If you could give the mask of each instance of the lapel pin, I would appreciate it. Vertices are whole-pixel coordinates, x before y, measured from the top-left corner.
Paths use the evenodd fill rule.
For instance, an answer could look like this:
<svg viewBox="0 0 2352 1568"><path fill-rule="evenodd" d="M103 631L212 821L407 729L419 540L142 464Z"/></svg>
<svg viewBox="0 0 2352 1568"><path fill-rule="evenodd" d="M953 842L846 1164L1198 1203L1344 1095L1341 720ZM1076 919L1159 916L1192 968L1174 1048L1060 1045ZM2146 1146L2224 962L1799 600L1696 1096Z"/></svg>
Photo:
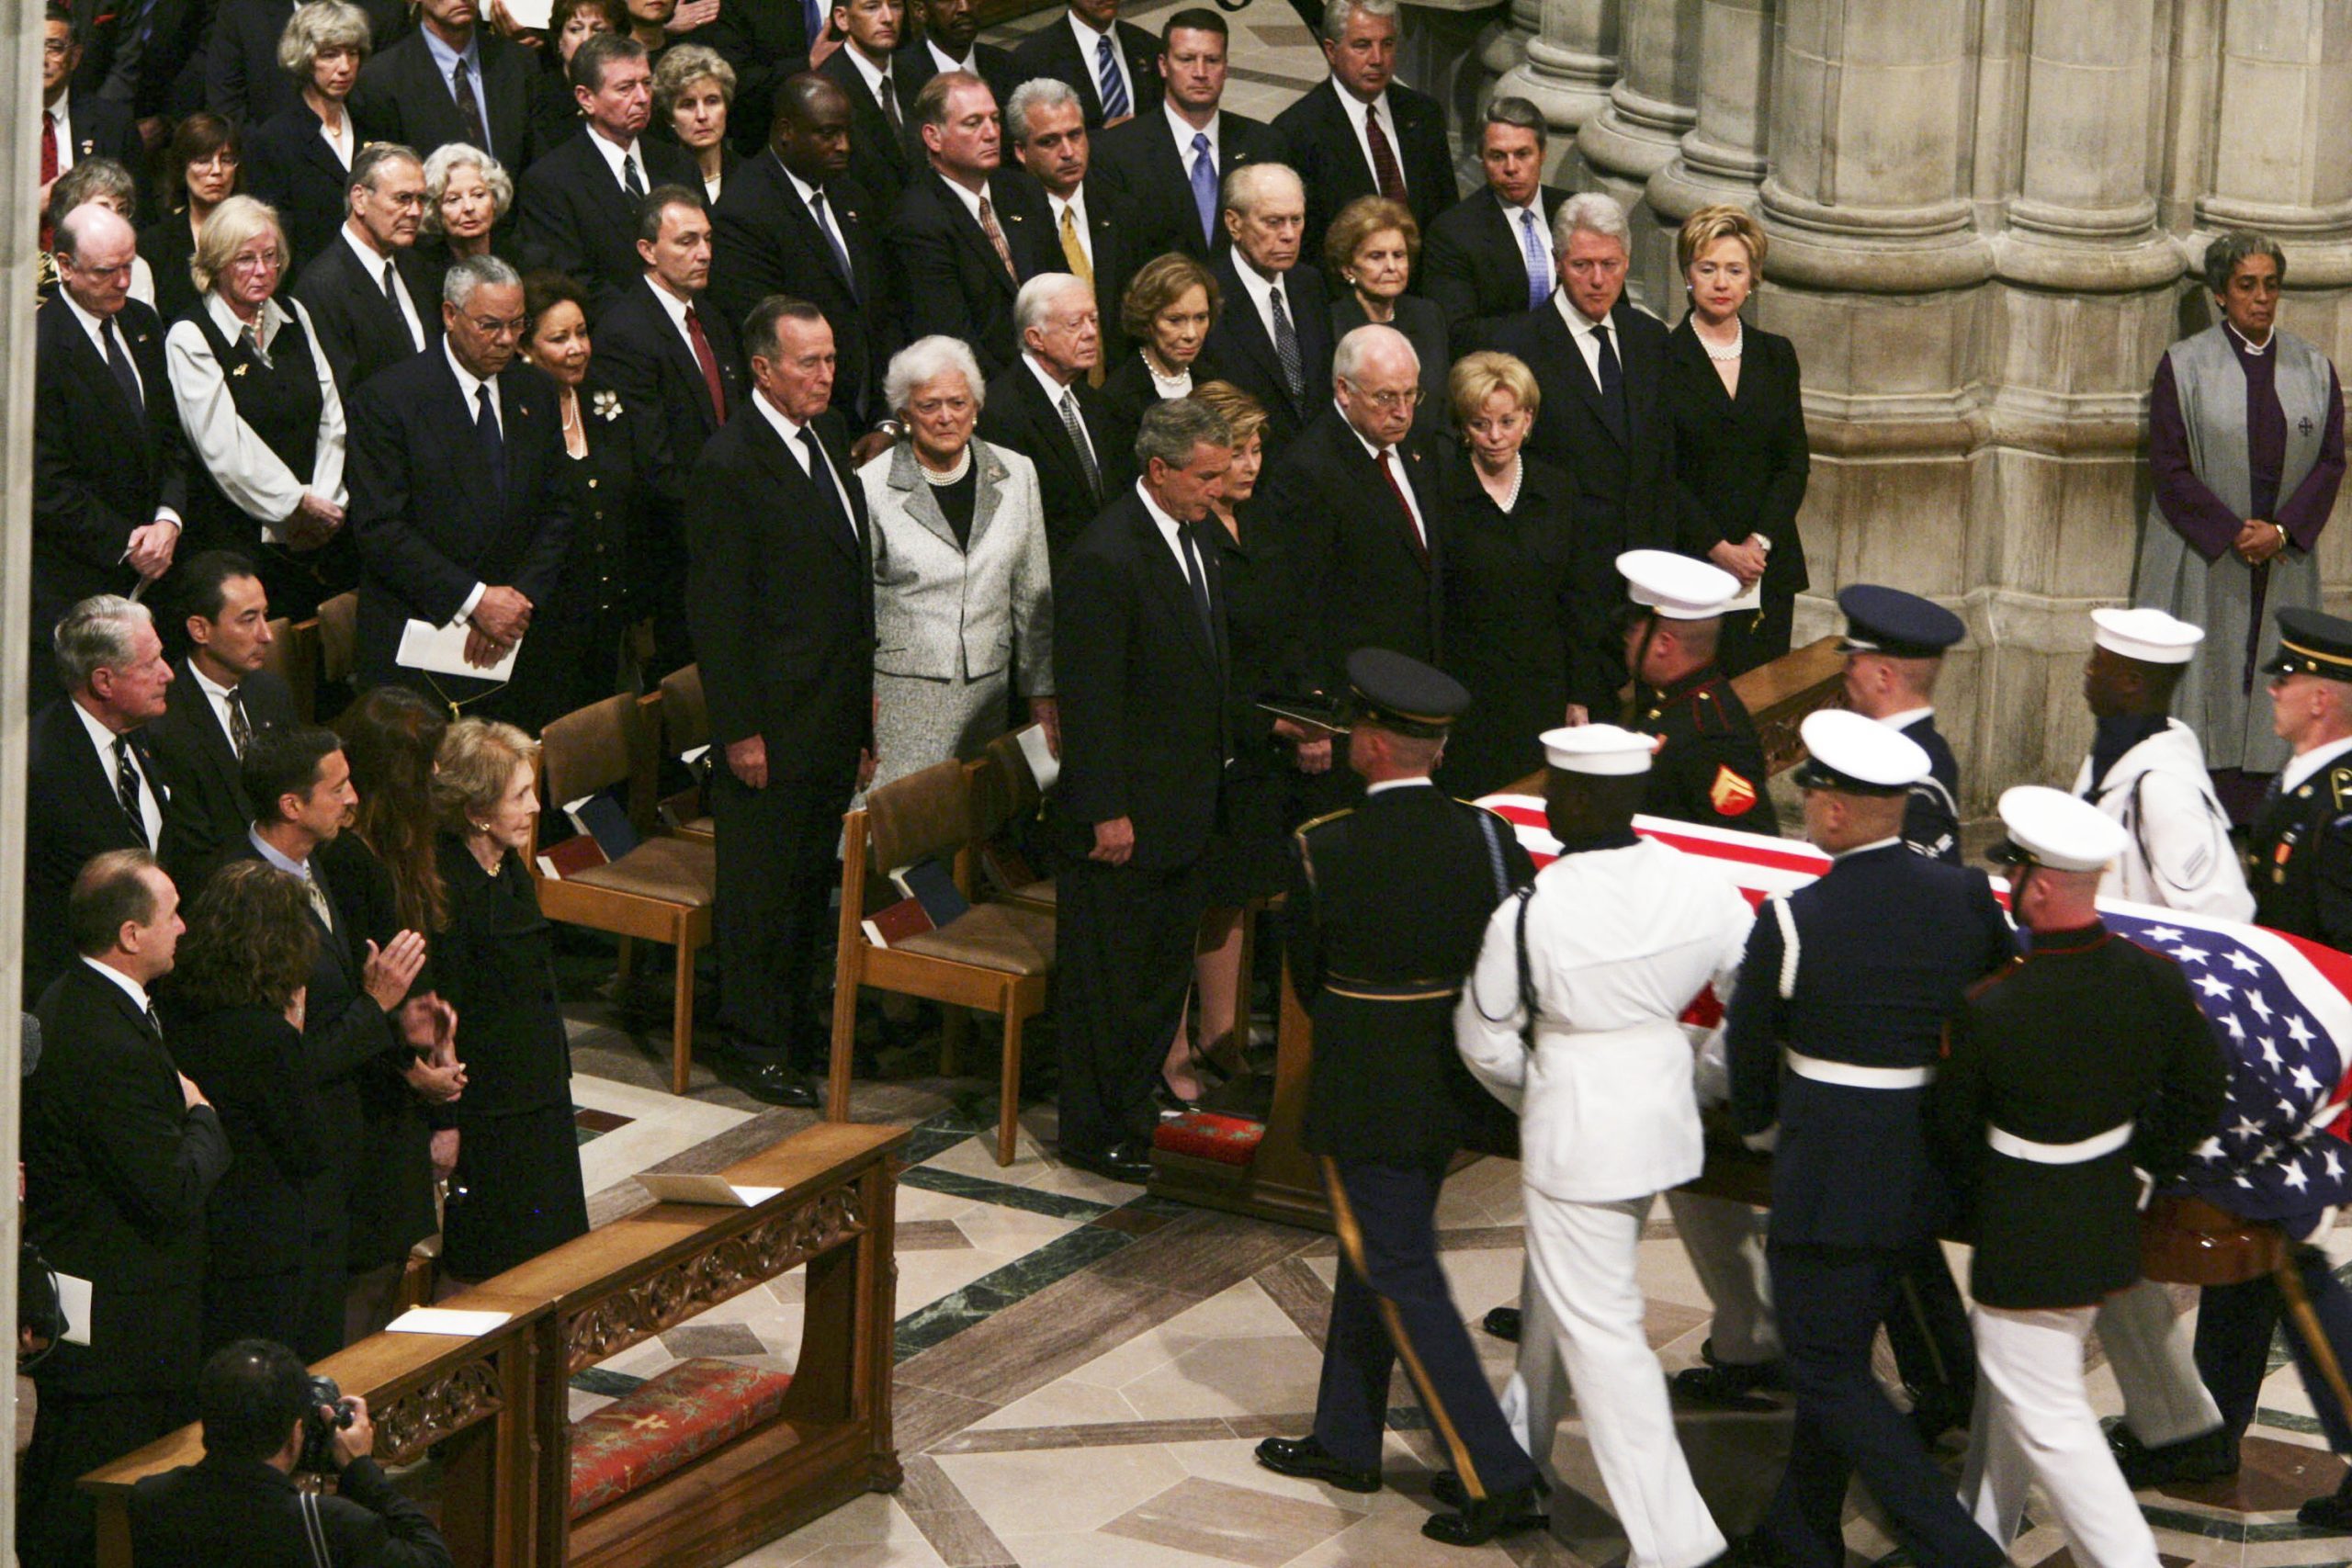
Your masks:
<svg viewBox="0 0 2352 1568"><path fill-rule="evenodd" d="M241 378L244 376L248 368L247 364L240 363L232 367L229 374L233 378Z"/></svg>

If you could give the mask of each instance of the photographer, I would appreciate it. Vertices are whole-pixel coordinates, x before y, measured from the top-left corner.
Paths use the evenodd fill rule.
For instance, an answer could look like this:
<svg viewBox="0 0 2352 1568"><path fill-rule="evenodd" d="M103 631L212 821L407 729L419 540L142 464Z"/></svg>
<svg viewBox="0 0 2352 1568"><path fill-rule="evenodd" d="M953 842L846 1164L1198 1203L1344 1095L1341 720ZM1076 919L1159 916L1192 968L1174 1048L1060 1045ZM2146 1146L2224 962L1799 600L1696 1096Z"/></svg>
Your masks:
<svg viewBox="0 0 2352 1568"><path fill-rule="evenodd" d="M452 1560L442 1538L420 1507L396 1492L370 1456L375 1433L363 1399L347 1396L337 1407L314 1401L312 1379L290 1350L269 1340L245 1339L225 1348L205 1363L197 1390L206 1457L199 1462L138 1482L130 1506L134 1561L142 1568L206 1568L231 1551L247 1568L450 1567ZM292 1479L293 1471L331 1465L339 1472L339 1495L305 1493Z"/></svg>

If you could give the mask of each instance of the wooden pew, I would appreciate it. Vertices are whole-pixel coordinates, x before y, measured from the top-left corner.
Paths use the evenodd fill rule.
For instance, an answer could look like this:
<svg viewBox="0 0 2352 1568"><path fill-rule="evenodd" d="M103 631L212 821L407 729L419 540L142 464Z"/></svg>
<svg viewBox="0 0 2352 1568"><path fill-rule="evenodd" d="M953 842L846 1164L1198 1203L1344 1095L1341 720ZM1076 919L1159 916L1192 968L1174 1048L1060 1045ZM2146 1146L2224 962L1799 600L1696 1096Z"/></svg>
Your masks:
<svg viewBox="0 0 2352 1568"><path fill-rule="evenodd" d="M902 1475L891 1439L890 1393L893 1357L895 1154L908 1135L896 1127L820 1122L719 1172L732 1185L780 1190L752 1208L662 1203L601 1227L442 1304L512 1314L503 1325L478 1338L379 1333L316 1366L370 1404L379 1461L407 1465L433 1450L443 1469L441 1527L461 1568L558 1568L563 1564L653 1564L687 1568L727 1562L866 1491L895 1489ZM808 1270L802 1348L782 1415L578 1520L571 1519L569 1378L581 1371L804 1264ZM81 1479L99 1503L102 1568L130 1568L128 1499L135 1481L200 1459L200 1427L192 1425Z"/></svg>
<svg viewBox="0 0 2352 1568"><path fill-rule="evenodd" d="M1286 964L1281 986L1274 1086L1263 1135L1248 1165L1235 1165L1155 1148L1149 1190L1155 1196L1329 1231L1333 1228L1317 1163L1299 1145L1312 1053L1312 1021L1294 992ZM1822 708L1842 705L1843 659L1837 637L1821 638L1736 679L1733 684L1756 723L1769 770L1776 774L1794 767L1804 756L1799 729L1804 716ZM1747 1197L1758 1181L1750 1168L1766 1168L1734 1144L1719 1160L1711 1139L1710 1171L1694 1186L1726 1196ZM1537 773L1512 785L1510 792L1541 795L1544 777ZM1516 1148L1481 1151L1516 1156Z"/></svg>

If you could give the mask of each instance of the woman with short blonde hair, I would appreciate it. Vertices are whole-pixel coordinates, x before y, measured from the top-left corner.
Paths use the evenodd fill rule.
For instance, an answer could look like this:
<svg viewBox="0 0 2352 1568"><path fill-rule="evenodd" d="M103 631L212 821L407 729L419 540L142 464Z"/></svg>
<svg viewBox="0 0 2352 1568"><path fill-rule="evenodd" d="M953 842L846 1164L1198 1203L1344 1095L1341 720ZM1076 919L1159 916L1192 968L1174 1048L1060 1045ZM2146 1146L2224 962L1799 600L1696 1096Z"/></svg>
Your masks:
<svg viewBox="0 0 2352 1568"><path fill-rule="evenodd" d="M1457 429L1466 424L1498 391L1509 393L1531 419L1540 411L1541 389L1529 366L1512 355L1490 351L1481 351L1467 355L1454 364L1448 376L1447 402Z"/></svg>
<svg viewBox="0 0 2352 1568"><path fill-rule="evenodd" d="M715 204L738 158L727 141L729 117L739 81L734 69L715 51L701 44L679 43L662 51L653 70L654 113L672 129L680 145L695 158L707 200Z"/></svg>

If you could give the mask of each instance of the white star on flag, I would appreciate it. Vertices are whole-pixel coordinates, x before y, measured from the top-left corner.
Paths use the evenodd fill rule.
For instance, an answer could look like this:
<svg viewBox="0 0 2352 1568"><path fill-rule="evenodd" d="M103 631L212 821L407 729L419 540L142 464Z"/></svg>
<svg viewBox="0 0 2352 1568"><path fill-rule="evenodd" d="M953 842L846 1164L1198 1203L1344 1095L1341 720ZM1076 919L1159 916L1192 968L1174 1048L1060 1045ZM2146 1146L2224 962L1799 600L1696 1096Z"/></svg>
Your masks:
<svg viewBox="0 0 2352 1568"><path fill-rule="evenodd" d="M2197 979L2195 983L2209 997L2226 998L2233 994L2231 987L2215 976L2210 974Z"/></svg>
<svg viewBox="0 0 2352 1568"><path fill-rule="evenodd" d="M2173 950L2173 956L2178 961L2184 964L2203 963L2210 955L2207 951L2184 945Z"/></svg>
<svg viewBox="0 0 2352 1568"><path fill-rule="evenodd" d="M2300 1015L2290 1014L2288 1019L2287 1029L2290 1035L2299 1046L2308 1047L2316 1037Z"/></svg>
<svg viewBox="0 0 2352 1568"><path fill-rule="evenodd" d="M2246 993L2248 1006L2263 1021L2267 1022L2272 1015L2272 1010L2257 990L2249 987Z"/></svg>
<svg viewBox="0 0 2352 1568"><path fill-rule="evenodd" d="M2285 1168L2283 1180L2288 1187L2299 1190L2303 1190L2308 1184L2308 1179L2299 1161L2290 1163Z"/></svg>
<svg viewBox="0 0 2352 1568"><path fill-rule="evenodd" d="M2193 1157L2209 1161L2218 1160L2223 1157L2224 1151L2218 1136L2209 1136L2193 1150ZM2335 1157L2332 1152L2328 1156L2332 1162Z"/></svg>
<svg viewBox="0 0 2352 1568"><path fill-rule="evenodd" d="M2262 1128L2242 1114L2235 1124L2231 1130L2233 1135L2244 1139L2254 1139L2261 1136Z"/></svg>
<svg viewBox="0 0 2352 1568"><path fill-rule="evenodd" d="M2181 941L2186 933L2177 929L2164 926L2150 927L2145 935L2152 943L2164 944Z"/></svg>
<svg viewBox="0 0 2352 1568"><path fill-rule="evenodd" d="M2245 974L2259 974L2261 964L2242 950L2234 950L2227 954L2227 960L2233 967Z"/></svg>
<svg viewBox="0 0 2352 1568"><path fill-rule="evenodd" d="M2299 1065L2290 1076L2292 1081L2298 1089L2308 1094L2317 1092L2322 1087L2321 1081L2303 1066Z"/></svg>
<svg viewBox="0 0 2352 1568"><path fill-rule="evenodd" d="M2266 1063L2274 1070L2283 1066L2283 1059L2277 1049L2274 1037L2261 1037L2259 1042Z"/></svg>
<svg viewBox="0 0 2352 1568"><path fill-rule="evenodd" d="M2340 1178L2343 1173L2343 1169L2337 1155L2333 1149L2324 1151L2325 1173L2331 1180Z"/></svg>
<svg viewBox="0 0 2352 1568"><path fill-rule="evenodd" d="M2240 1020L2233 1014L2228 1014L2222 1019L2222 1025L2235 1041L2242 1043L2246 1039L2246 1032Z"/></svg>

